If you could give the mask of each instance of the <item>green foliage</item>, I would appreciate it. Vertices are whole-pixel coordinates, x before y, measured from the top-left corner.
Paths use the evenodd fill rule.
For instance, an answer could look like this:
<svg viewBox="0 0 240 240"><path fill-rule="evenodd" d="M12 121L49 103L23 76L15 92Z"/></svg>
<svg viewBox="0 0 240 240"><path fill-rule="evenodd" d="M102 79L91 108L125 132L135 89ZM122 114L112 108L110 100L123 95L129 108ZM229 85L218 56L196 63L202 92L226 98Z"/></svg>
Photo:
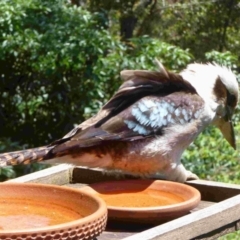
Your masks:
<svg viewBox="0 0 240 240"><path fill-rule="evenodd" d="M240 231L236 231L238 232L228 234L224 236L218 238L218 240L236 240L240 238Z"/></svg>
<svg viewBox="0 0 240 240"><path fill-rule="evenodd" d="M237 68L238 60L237 56L233 55L230 51L220 52L213 50L210 52L205 53L205 59L211 62L215 62L223 66L225 66L232 69L232 70L236 70Z"/></svg>
<svg viewBox="0 0 240 240"><path fill-rule="evenodd" d="M197 1L182 1L174 4L151 1L91 1L80 7L63 0L1 0L0 5L0 87L1 91L0 102L0 126L2 126L0 140L0 152L9 151L43 145L61 137L75 125L94 114L111 96L121 83L119 72L124 69L151 69L156 68L153 64L153 59L158 58L168 69L179 71L190 62L202 60L207 61L213 61L231 68L237 73L240 66L238 57L239 53L238 25L240 16L236 12L236 0L229 8L231 12L225 11L227 2L221 1L216 2L202 1L199 5ZM239 172L238 168L239 154L231 149L215 128L208 128L194 143L184 155L184 161L187 166L203 178L225 181L238 182ZM136 21L131 33L133 38L121 41L121 29L129 26L120 21L132 15ZM239 146L239 106L234 119ZM14 177L16 168L8 168L2 171L6 177ZM17 169L20 173L25 171Z"/></svg>
<svg viewBox="0 0 240 240"><path fill-rule="evenodd" d="M78 123L83 120L83 114L87 106L97 109L101 104L98 100L105 100L103 90L99 88L99 76L93 73L93 69L99 59L104 58L122 44L98 25L95 15L60 0L44 1L35 0L31 1L11 1L5 0L0 2L0 14L1 18L0 25L1 34L0 39L0 46L1 78L0 85L2 92L0 97L2 117L0 123L4 127L1 132L2 136L18 140L22 144L28 142L30 146L45 144L61 136L73 127L73 124ZM51 133L45 130L51 128ZM12 122L18 123L13 126Z"/></svg>
<svg viewBox="0 0 240 240"><path fill-rule="evenodd" d="M236 183L240 183L240 171L239 160L240 162L239 152L231 148L231 147L223 137L219 130L214 127L210 127L205 130L185 152L183 156L183 162L187 169L192 171L197 174L200 178L205 179L219 181ZM235 126L235 131L237 143L237 148L240 149L240 126Z"/></svg>
<svg viewBox="0 0 240 240"><path fill-rule="evenodd" d="M0 5L0 122L1 129L0 142L0 152L4 152L43 145L61 137L71 129L76 124L93 115L111 96L121 83L119 72L124 69L156 69L152 62L157 57L169 70L178 71L182 69L189 63L195 61L212 61L233 69L240 79L240 46L239 42L240 30L239 0L229 1L209 1L205 0L164 1L139 0L119 1L86 1L48 0L1 0ZM183 161L186 167L197 174L202 178L219 181L240 183L239 150L234 151L223 138L218 129L209 126L196 140L184 154ZM0 169L0 181L45 168L49 165L35 164L26 167L20 166ZM240 107L239 105L233 119L236 134L238 150L240 147ZM223 239L232 239L238 235L231 235Z"/></svg>
<svg viewBox="0 0 240 240"><path fill-rule="evenodd" d="M180 48L158 40L144 36L140 37L131 39L131 43L133 47L128 57L137 65L132 67L142 66L140 68L147 69L152 68L153 64L153 59L156 58L162 62L166 67L172 70L179 70L185 67L193 58L188 49L184 50Z"/></svg>
<svg viewBox="0 0 240 240"><path fill-rule="evenodd" d="M239 54L239 33L240 35L239 26L240 21L239 8L239 0L229 1L213 1L203 0L195 1L186 0L182 1L177 1L173 4L170 3L166 4L166 1L158 1L157 7L149 13L148 22L145 21L145 26L141 26L141 34L151 34L151 36L156 36L169 43L180 46L182 48L190 48L194 56L199 60L205 60L205 53L214 50L220 51L220 52L228 50L232 52L237 51Z"/></svg>

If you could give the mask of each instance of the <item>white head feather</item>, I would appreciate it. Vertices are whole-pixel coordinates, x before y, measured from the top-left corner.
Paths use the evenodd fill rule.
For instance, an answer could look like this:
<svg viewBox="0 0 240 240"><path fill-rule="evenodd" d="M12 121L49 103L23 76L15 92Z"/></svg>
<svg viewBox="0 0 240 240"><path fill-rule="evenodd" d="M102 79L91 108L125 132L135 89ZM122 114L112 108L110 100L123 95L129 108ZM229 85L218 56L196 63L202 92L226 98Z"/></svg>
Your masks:
<svg viewBox="0 0 240 240"><path fill-rule="evenodd" d="M207 102L213 111L217 108L217 103L214 101L215 97L213 94L213 90L217 79L219 78L226 88L228 92L238 97L238 83L235 74L229 69L225 67L221 66L217 64L201 64L196 63L192 64L189 64L186 69L185 69L179 74L194 87L199 95L203 98L206 104Z"/></svg>

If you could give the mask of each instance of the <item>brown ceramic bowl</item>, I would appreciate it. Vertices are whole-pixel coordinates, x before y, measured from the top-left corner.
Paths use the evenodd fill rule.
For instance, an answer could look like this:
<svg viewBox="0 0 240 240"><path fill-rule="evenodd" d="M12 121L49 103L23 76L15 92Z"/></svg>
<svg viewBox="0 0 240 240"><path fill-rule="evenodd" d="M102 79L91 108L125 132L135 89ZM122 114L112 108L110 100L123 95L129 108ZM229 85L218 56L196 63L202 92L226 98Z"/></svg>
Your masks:
<svg viewBox="0 0 240 240"><path fill-rule="evenodd" d="M55 239L92 239L100 234L105 229L107 218L107 210L105 202L101 199L97 197L79 190L63 187L51 185L28 183L0 183L0 239L15 239L19 240L28 239L46 240Z"/></svg>
<svg viewBox="0 0 240 240"><path fill-rule="evenodd" d="M190 210L197 206L200 201L200 194L198 190L194 188L184 184L174 182L157 180L125 180L121 181L105 182L90 185L83 188L84 191L93 194L100 196L106 202L108 209L108 217L110 220L150 224L156 224L168 221L189 213Z"/></svg>

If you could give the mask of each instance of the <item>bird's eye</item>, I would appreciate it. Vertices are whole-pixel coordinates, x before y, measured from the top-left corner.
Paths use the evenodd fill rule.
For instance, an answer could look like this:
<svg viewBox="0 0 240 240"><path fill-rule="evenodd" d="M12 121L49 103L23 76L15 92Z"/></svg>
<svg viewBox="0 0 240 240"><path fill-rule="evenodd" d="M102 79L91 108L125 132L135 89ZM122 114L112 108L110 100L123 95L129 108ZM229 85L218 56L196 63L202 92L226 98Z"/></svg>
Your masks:
<svg viewBox="0 0 240 240"><path fill-rule="evenodd" d="M237 97L233 94L232 94L229 92L227 92L227 105L233 108L235 108L237 104Z"/></svg>

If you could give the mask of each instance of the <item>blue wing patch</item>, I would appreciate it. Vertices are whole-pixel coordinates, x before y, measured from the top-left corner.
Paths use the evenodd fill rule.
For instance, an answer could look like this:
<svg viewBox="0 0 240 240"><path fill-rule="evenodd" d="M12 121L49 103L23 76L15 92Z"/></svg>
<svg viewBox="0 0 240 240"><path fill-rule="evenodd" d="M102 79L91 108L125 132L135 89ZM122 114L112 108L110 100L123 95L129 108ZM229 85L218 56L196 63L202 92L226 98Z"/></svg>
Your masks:
<svg viewBox="0 0 240 240"><path fill-rule="evenodd" d="M148 135L152 133L156 132L160 129L164 128L164 127L176 124L181 125L185 124L199 117L202 109L198 106L190 103L184 102L184 103L180 100L174 99L174 101L171 101L171 98L167 99L161 99L152 97L152 98L148 97L140 100L134 104L131 109L131 113L133 118L130 120L125 118L124 122L128 128L137 133L141 135Z"/></svg>

